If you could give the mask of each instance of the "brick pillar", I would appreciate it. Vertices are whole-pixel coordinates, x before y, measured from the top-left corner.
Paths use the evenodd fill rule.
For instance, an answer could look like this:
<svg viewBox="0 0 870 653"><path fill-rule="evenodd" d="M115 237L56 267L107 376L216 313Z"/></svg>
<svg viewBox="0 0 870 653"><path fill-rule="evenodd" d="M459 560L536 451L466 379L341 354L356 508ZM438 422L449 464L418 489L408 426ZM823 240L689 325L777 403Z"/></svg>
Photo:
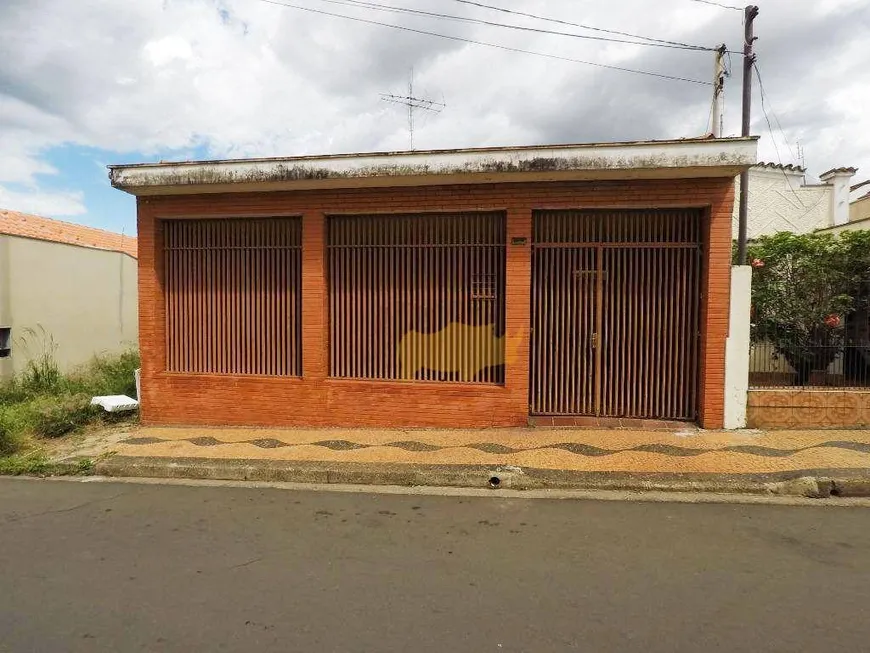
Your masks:
<svg viewBox="0 0 870 653"><path fill-rule="evenodd" d="M702 284L700 363L700 406L699 423L704 428L713 429L722 428L724 424L725 378L725 355L729 321L730 303L731 247L731 225L734 194L734 184L732 180L720 193L711 206L705 232Z"/></svg>
<svg viewBox="0 0 870 653"><path fill-rule="evenodd" d="M140 419L143 424L155 423L156 415L152 414L152 405L154 401L154 384L151 380L166 369L165 328L165 311L163 277L163 234L162 223L155 218L150 198L139 198L137 200L138 264L139 344L141 363L141 374Z"/></svg>
<svg viewBox="0 0 870 653"><path fill-rule="evenodd" d="M516 412L516 424L526 424L528 420L530 333L531 241L532 220L531 209L514 209L508 211L507 220L506 291L506 389L511 395L511 410ZM511 244L514 238L525 239L524 244Z"/></svg>
<svg viewBox="0 0 870 653"><path fill-rule="evenodd" d="M325 379L328 374L328 326L325 251L325 216L318 212L307 212L303 214L302 249L302 342L303 349L302 358L303 378L316 380Z"/></svg>

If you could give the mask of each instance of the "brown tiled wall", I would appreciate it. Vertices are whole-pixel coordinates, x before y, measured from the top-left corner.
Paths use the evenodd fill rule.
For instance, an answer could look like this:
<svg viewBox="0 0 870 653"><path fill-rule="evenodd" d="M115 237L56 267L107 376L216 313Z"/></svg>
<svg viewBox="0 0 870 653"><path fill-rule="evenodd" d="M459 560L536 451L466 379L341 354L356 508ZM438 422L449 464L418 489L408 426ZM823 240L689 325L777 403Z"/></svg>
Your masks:
<svg viewBox="0 0 870 653"><path fill-rule="evenodd" d="M465 427L525 425L528 420L528 406L531 212L533 208L593 208L704 207L709 209L706 231L702 310L701 353L700 423L707 428L722 427L724 363L730 280L730 232L733 186L731 178L619 182L565 182L226 194L138 198L138 220L140 257L140 341L142 357L142 422L149 424L164 424ZM383 382L328 379L327 313L324 260L324 215L336 213L443 211L499 210L507 212L506 322L509 335L522 335L516 359L507 367L505 386L472 385L451 383ZM165 372L161 218L243 217L301 214L303 221L303 378L181 375ZM526 245L510 245L512 236L528 238Z"/></svg>
<svg viewBox="0 0 870 653"><path fill-rule="evenodd" d="M749 390L747 413L747 423L749 427L770 429L783 428L837 428L870 427L870 391L844 390L779 389L775 390Z"/></svg>

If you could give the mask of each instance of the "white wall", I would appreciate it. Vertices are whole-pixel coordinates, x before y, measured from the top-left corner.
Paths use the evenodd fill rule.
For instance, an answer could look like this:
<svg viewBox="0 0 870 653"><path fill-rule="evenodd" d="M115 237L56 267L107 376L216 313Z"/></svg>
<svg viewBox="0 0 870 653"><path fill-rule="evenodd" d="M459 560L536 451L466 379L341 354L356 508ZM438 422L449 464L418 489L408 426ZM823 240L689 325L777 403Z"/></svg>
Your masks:
<svg viewBox="0 0 870 653"><path fill-rule="evenodd" d="M746 427L746 415L750 354L750 316L752 268L748 266L734 266L731 270L731 285L729 327L729 333L726 343L725 395L724 425L726 429L737 429Z"/></svg>
<svg viewBox="0 0 870 653"><path fill-rule="evenodd" d="M807 233L830 226L834 222L831 213L831 187L824 185L802 186L803 176L793 172L767 168L750 168L749 175L748 235L751 238L783 231L790 231L794 233ZM738 203L735 201L733 217L733 234L737 235ZM735 192L739 194L739 177Z"/></svg>
<svg viewBox="0 0 870 653"><path fill-rule="evenodd" d="M13 327L13 351L9 359L0 359L0 376L18 372L25 368L29 355L40 352L43 342L31 342L29 350L22 341L28 329L46 333L56 343L55 357L62 369L69 369L87 361L96 354L115 352L138 344L137 260L125 254L19 237L0 235L0 322Z"/></svg>

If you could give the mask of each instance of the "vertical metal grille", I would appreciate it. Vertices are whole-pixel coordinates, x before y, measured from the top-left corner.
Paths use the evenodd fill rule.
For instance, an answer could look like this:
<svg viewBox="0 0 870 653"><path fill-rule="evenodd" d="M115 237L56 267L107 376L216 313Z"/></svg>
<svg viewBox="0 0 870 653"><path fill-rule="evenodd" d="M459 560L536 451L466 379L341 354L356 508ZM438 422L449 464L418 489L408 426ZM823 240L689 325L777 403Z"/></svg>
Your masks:
<svg viewBox="0 0 870 653"><path fill-rule="evenodd" d="M505 217L503 213L464 213L460 214L332 216L328 218L328 257L330 324L330 372L333 377L504 383L505 245Z"/></svg>
<svg viewBox="0 0 870 653"><path fill-rule="evenodd" d="M301 376L301 218L270 218L262 219L175 220L164 222L166 329L167 370L171 372Z"/></svg>
<svg viewBox="0 0 870 653"><path fill-rule="evenodd" d="M700 210L640 210L636 211L535 211L534 218L530 408L533 414L573 415L673 419L693 419L696 411L697 388L700 250Z"/></svg>

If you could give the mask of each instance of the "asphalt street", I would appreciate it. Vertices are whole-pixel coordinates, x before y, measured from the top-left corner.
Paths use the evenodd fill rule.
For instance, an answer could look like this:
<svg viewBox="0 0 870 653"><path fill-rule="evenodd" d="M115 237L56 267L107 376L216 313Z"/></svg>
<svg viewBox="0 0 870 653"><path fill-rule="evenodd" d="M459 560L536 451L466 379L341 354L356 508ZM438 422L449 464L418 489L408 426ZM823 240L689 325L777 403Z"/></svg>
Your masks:
<svg viewBox="0 0 870 653"><path fill-rule="evenodd" d="M237 488L0 479L0 651L163 651L458 652L637 651L641 652L870 650L870 508L850 507L639 503L485 497L407 496Z"/></svg>

